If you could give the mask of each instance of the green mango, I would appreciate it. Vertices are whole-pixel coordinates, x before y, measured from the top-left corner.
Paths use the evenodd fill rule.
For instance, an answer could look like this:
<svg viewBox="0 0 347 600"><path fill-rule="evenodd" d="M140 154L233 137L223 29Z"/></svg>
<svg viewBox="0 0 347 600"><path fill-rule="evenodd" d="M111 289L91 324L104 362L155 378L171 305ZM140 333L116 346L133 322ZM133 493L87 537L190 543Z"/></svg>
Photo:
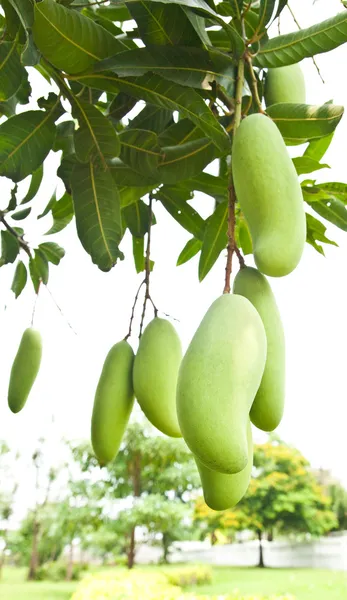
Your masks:
<svg viewBox="0 0 347 600"><path fill-rule="evenodd" d="M241 472L246 466L248 461L247 430L250 409L262 378L266 359L266 336L263 324L258 313L250 302L242 296L226 294L216 299L205 315L192 340L182 361L178 377L177 394L177 408L179 422L184 439L195 456L206 466L215 471L231 474Z"/></svg>
<svg viewBox="0 0 347 600"><path fill-rule="evenodd" d="M244 496L248 488L250 480L253 463L253 447L252 432L250 422L248 420L247 432L248 454L248 461L246 467L238 473L230 475L213 471L205 466L195 456L195 460L198 468L203 489L204 500L209 507L214 510L219 511L225 510L234 507Z"/></svg>
<svg viewBox="0 0 347 600"><path fill-rule="evenodd" d="M267 275L277 277L287 275L296 268L302 255L306 238L306 223L303 198L296 171L279 130L271 119L262 114L253 114L243 120L234 137L232 156L232 166L236 195L250 230L252 240L255 263L259 270Z"/></svg>
<svg viewBox="0 0 347 600"><path fill-rule="evenodd" d="M37 376L40 366L42 354L42 339L40 333L36 330L30 327L24 331L17 353L12 366L8 391L8 403L9 407L13 413L18 413L24 406Z"/></svg>
<svg viewBox="0 0 347 600"><path fill-rule="evenodd" d="M107 354L96 390L93 409L91 427L91 438L93 449L101 467L113 460L119 449L134 403L134 395L132 381L132 374L134 359L134 353L128 342L124 340L113 346Z"/></svg>
<svg viewBox="0 0 347 600"><path fill-rule="evenodd" d="M133 379L135 395L145 415L154 426L166 435L173 437L181 437L176 410L176 396L177 376L182 357L181 342L173 325L166 319L155 317L146 327L140 340L138 351L134 361Z"/></svg>
<svg viewBox="0 0 347 600"><path fill-rule="evenodd" d="M266 278L256 269L247 266L239 271L234 281L233 292L247 298L257 310L263 322L267 338L267 358L264 372L261 383L252 406L250 413L251 420L258 428L268 432L274 430L279 424L283 416L285 393L285 344L284 333L281 319L274 295Z"/></svg>
<svg viewBox="0 0 347 600"><path fill-rule="evenodd" d="M265 85L265 98L266 106L278 103L294 103L301 104L306 102L306 93L305 80L299 63L291 65L277 68L269 68L266 76Z"/></svg>

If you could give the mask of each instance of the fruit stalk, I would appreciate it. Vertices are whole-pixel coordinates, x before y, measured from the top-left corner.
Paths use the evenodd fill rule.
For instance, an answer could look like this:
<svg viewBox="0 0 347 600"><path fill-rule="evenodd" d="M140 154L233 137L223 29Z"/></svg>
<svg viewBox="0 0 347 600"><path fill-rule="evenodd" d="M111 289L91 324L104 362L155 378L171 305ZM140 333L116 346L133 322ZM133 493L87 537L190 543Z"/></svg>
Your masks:
<svg viewBox="0 0 347 600"><path fill-rule="evenodd" d="M153 199L151 193L149 196L149 220L147 238L147 242L145 262L145 294L143 308L141 318L140 327L139 338L141 338L143 327L146 310L147 301L149 300L153 306L154 312L154 316L156 317L158 313L158 310L153 301L150 295L149 289L150 285L150 256L151 234L151 229L153 217L152 207L152 203Z"/></svg>

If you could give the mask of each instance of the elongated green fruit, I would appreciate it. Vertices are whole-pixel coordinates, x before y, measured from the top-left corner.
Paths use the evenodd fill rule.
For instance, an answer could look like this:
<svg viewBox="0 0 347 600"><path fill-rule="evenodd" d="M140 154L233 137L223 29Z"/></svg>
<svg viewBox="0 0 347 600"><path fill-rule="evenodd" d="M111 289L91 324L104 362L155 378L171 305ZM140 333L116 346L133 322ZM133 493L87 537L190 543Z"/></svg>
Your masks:
<svg viewBox="0 0 347 600"><path fill-rule="evenodd" d="M278 103L306 103L306 93L305 80L299 63L291 65L277 68L269 68L267 74L265 84L265 98L266 106Z"/></svg>
<svg viewBox="0 0 347 600"><path fill-rule="evenodd" d="M251 420L257 427L265 431L273 431L279 424L283 416L285 393L285 344L284 333L281 319L274 295L266 278L256 269L247 267L240 270L234 281L233 292L247 298L257 310L263 322L267 338L267 358L264 372L261 383L252 406L250 413Z"/></svg>
<svg viewBox="0 0 347 600"><path fill-rule="evenodd" d="M253 243L254 257L258 269L265 274L276 277L286 275L295 269L299 262L304 248L306 237L306 224L302 194L296 171L279 130L271 119L261 114L253 114L243 120L234 137L232 157L232 166L236 195L249 227Z"/></svg>
<svg viewBox="0 0 347 600"><path fill-rule="evenodd" d="M112 347L106 357L96 391L92 416L91 431L92 445L96 456L101 466L105 465L115 457L119 449L134 403L134 395L132 381L132 373L134 358L133 350L127 341L123 340Z"/></svg>
<svg viewBox="0 0 347 600"><path fill-rule="evenodd" d="M148 325L142 335L134 364L133 379L135 395L143 411L151 423L162 432L171 437L181 437L176 410L176 391L178 371L182 357L181 342L175 329L168 320L156 317Z"/></svg>
<svg viewBox="0 0 347 600"><path fill-rule="evenodd" d="M40 333L33 328L29 328L24 331L18 350L12 366L8 392L8 403L9 407L13 413L18 413L24 406L37 376L40 366L42 354L42 339Z"/></svg>
<svg viewBox="0 0 347 600"><path fill-rule="evenodd" d="M205 502L212 509L218 511L225 510L234 507L244 496L248 488L250 480L253 463L253 442L250 421L248 420L247 432L248 454L248 461L246 467L238 473L230 475L211 470L203 465L199 459L195 458L199 472L202 485Z"/></svg>
<svg viewBox="0 0 347 600"><path fill-rule="evenodd" d="M247 429L250 409L262 378L266 359L266 334L259 314L247 299L238 295L222 295L211 305L196 332L182 361L179 373L177 391L177 406L179 422L184 439L193 453L204 465L213 470L230 474L237 473L244 469L248 462Z"/></svg>

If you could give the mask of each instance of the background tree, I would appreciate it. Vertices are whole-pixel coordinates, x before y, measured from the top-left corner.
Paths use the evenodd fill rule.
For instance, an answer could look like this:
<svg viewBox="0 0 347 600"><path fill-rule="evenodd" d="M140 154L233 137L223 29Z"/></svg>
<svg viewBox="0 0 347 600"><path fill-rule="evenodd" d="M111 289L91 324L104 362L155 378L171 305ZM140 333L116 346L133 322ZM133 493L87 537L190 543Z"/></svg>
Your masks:
<svg viewBox="0 0 347 600"><path fill-rule="evenodd" d="M347 530L347 491L339 484L334 484L329 487L328 491L332 501L332 509L336 515L337 523L333 530L339 531L343 531Z"/></svg>
<svg viewBox="0 0 347 600"><path fill-rule="evenodd" d="M0 479L1 483L0 496L0 541L1 545L0 556L0 580L2 575L2 571L5 560L8 543L10 519L13 513L16 494L18 489L18 485L15 479L15 464L19 458L19 454L11 452L9 446L2 440L0 440Z"/></svg>

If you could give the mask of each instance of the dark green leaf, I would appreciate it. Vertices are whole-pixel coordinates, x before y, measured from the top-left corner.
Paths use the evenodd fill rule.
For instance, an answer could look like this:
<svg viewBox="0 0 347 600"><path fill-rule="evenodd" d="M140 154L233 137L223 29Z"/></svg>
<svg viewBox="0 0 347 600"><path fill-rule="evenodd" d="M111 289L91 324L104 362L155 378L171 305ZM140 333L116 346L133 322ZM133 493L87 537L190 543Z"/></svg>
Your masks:
<svg viewBox="0 0 347 600"><path fill-rule="evenodd" d="M288 3L288 0L279 0L278 8L276 14L275 18L276 18L280 15L282 11Z"/></svg>
<svg viewBox="0 0 347 600"><path fill-rule="evenodd" d="M140 78L120 79L112 74L96 74L90 75L78 76L79 81L84 82L86 85L114 93L121 90L147 102L166 109L177 110L184 116L188 118L200 128L211 140L217 147L223 151L230 151L230 139L227 133L220 124L202 98L195 90L186 88L175 83L170 83L156 75L146 75Z"/></svg>
<svg viewBox="0 0 347 600"><path fill-rule="evenodd" d="M30 213L31 211L31 207L27 207L11 215L12 219L17 220L22 220L26 218Z"/></svg>
<svg viewBox="0 0 347 600"><path fill-rule="evenodd" d="M257 30L260 32L264 31L266 29L266 25L270 22L271 18L273 15L276 4L276 0L260 0L259 17Z"/></svg>
<svg viewBox="0 0 347 600"><path fill-rule="evenodd" d="M0 101L2 102L7 100L16 94L22 83L22 79L26 77L26 73L24 67L21 65L19 56L17 50L17 42L1 42L0 47Z"/></svg>
<svg viewBox="0 0 347 600"><path fill-rule="evenodd" d="M108 112L108 116L111 120L120 121L128 112L132 110L137 103L137 99L125 93L121 92L117 94L117 95L110 104Z"/></svg>
<svg viewBox="0 0 347 600"><path fill-rule="evenodd" d="M208 51L196 48L177 46L168 46L164 47L150 46L124 52L97 63L94 68L95 71L112 71L121 77L127 77L140 76L150 72L157 74L164 78L182 85L190 87L204 88L210 82L214 80L218 81L222 79L233 85L235 78L235 64L231 58L218 51Z"/></svg>
<svg viewBox="0 0 347 600"><path fill-rule="evenodd" d="M333 197L324 199L314 202L310 205L319 215L327 220L336 226L344 231L347 231L347 209L346 205L338 199Z"/></svg>
<svg viewBox="0 0 347 600"><path fill-rule="evenodd" d="M199 280L202 281L206 276L215 263L223 249L225 249L227 244L227 234L228 212L228 202L219 203L213 214L209 219L207 223L200 256L199 267Z"/></svg>
<svg viewBox="0 0 347 600"><path fill-rule="evenodd" d="M43 163L39 168L34 171L31 177L30 185L28 190L25 196L21 201L20 204L25 204L31 201L36 195L40 187L43 177Z"/></svg>
<svg viewBox="0 0 347 600"><path fill-rule="evenodd" d="M52 214L53 220L53 224L51 228L47 231L45 235L51 235L57 233L65 228L69 224L72 219L74 215L74 209L72 199L70 194L66 193L60 199L55 201L50 208Z"/></svg>
<svg viewBox="0 0 347 600"><path fill-rule="evenodd" d="M43 212L39 214L37 218L40 219L47 215L51 210L56 203L57 202L56 197L56 191L54 191L48 203L44 209Z"/></svg>
<svg viewBox="0 0 347 600"><path fill-rule="evenodd" d="M203 239L205 227L205 223L199 213L188 204L186 200L186 195L180 189L168 186L164 186L156 193L155 197L161 201L163 205L179 224L196 237L201 240Z"/></svg>
<svg viewBox="0 0 347 600"><path fill-rule="evenodd" d="M35 265L39 278L42 282L45 286L48 282L49 276L49 265L48 260L44 252L41 252L40 249L36 249L35 252Z"/></svg>
<svg viewBox="0 0 347 600"><path fill-rule="evenodd" d="M226 200L228 191L228 184L227 179L223 177L219 177L206 173L202 172L197 176L185 181L178 186L186 189L199 191L203 192L220 201Z"/></svg>
<svg viewBox="0 0 347 600"><path fill-rule="evenodd" d="M262 67L280 67L296 63L307 57L311 57L317 54L327 52L343 44L347 41L347 12L345 11L333 17L315 25L309 28L300 30L289 34L278 36L267 41L261 46L259 51L253 61L255 66Z"/></svg>
<svg viewBox="0 0 347 600"><path fill-rule="evenodd" d="M58 265L65 254L65 250L57 244L52 242L46 242L39 245L39 249L45 256L48 261L55 265Z"/></svg>
<svg viewBox="0 0 347 600"><path fill-rule="evenodd" d="M28 111L12 117L0 125L0 174L9 177L14 181L20 181L40 167L53 145L55 133L55 127L51 118L51 113L47 113L43 111Z"/></svg>
<svg viewBox="0 0 347 600"><path fill-rule="evenodd" d="M202 245L202 241L194 237L194 238L190 239L185 246L178 257L176 265L179 266L187 262L197 254L201 249Z"/></svg>
<svg viewBox="0 0 347 600"><path fill-rule="evenodd" d="M148 232L149 226L149 209L147 205L141 200L140 200L123 208L122 212L125 223L134 237L142 237Z"/></svg>
<svg viewBox="0 0 347 600"><path fill-rule="evenodd" d="M145 196L148 192L152 191L154 185L138 187L131 187L127 186L123 187L122 186L118 187L119 194L120 198L121 207L123 208L137 201Z"/></svg>
<svg viewBox="0 0 347 600"><path fill-rule="evenodd" d="M52 0L44 0L35 4L35 18L33 30L35 43L45 58L57 68L71 74L81 72L87 69L99 60L116 53L127 49L126 45L93 21L74 10L68 9Z"/></svg>
<svg viewBox="0 0 347 600"><path fill-rule="evenodd" d="M299 143L303 143L314 138L321 138L334 132L343 115L344 107L330 104L325 104L321 106L315 106L302 104L280 103L268 107L267 112L279 129L286 142Z"/></svg>
<svg viewBox="0 0 347 600"><path fill-rule="evenodd" d="M18 184L15 184L11 191L11 195L9 203L6 210L8 212L14 211L17 206L17 197L16 197L18 189Z"/></svg>
<svg viewBox="0 0 347 600"><path fill-rule="evenodd" d="M1 230L1 248L0 267L6 264L15 262L16 259L19 253L20 248L19 244L18 239L7 230Z"/></svg>
<svg viewBox="0 0 347 600"><path fill-rule="evenodd" d="M144 237L137 237L133 236L132 241L133 239L133 254L136 272L139 273L145 270L146 266L146 259L144 253ZM153 271L154 261L150 260L150 270Z"/></svg>
<svg viewBox="0 0 347 600"><path fill-rule="evenodd" d="M11 287L11 289L15 295L16 300L24 289L27 282L27 270L23 262L19 261L17 264L15 271L14 276Z"/></svg>
<svg viewBox="0 0 347 600"><path fill-rule="evenodd" d="M81 162L87 162L90 158L94 158L97 156L105 163L107 157L114 157L118 156L120 149L120 145L118 136L111 122L94 106L75 97L75 112L80 124L80 128L75 131L74 140L76 155Z"/></svg>
<svg viewBox="0 0 347 600"><path fill-rule="evenodd" d="M142 111L130 122L129 127L130 128L140 129L154 132L160 134L165 128L172 119L172 111L167 109L162 109L152 105L146 105Z"/></svg>
<svg viewBox="0 0 347 600"><path fill-rule="evenodd" d="M135 129L128 129L120 134L121 150L121 160L128 165L135 171L148 177L158 178L157 171L161 155L157 135L153 132Z"/></svg>
<svg viewBox="0 0 347 600"><path fill-rule="evenodd" d="M311 173L325 168L330 168L329 165L320 163L317 161L307 156L298 157L293 159L294 165L298 174L299 175Z"/></svg>
<svg viewBox="0 0 347 600"><path fill-rule="evenodd" d="M315 139L311 141L305 151L304 156L307 156L319 162L323 157L328 149L333 139L334 133L332 133L320 139Z"/></svg>
<svg viewBox="0 0 347 600"><path fill-rule="evenodd" d="M34 8L32 0L8 0L18 15L24 28L26 29L30 29L34 22Z"/></svg>
<svg viewBox="0 0 347 600"><path fill-rule="evenodd" d="M150 185L149 189L153 189L155 187L160 183L160 178L158 174L156 177L149 177L132 170L131 168L120 160L116 159L111 161L110 166L110 171L114 179L117 186L122 187L129 186L135 188L137 187L142 188L146 188Z"/></svg>
<svg viewBox="0 0 347 600"><path fill-rule="evenodd" d="M325 236L326 228L322 222L316 219L311 215L306 213L307 236L306 241L317 250L320 254L324 255L324 251L322 247L318 242L324 243L337 246L337 243L329 239Z"/></svg>
<svg viewBox="0 0 347 600"><path fill-rule="evenodd" d="M73 174L71 183L77 229L80 240L84 248L90 255L93 261L102 271L109 271L122 255L118 247L122 236L122 232L119 195L113 179L109 171L91 164L87 165L76 165L73 170Z"/></svg>

